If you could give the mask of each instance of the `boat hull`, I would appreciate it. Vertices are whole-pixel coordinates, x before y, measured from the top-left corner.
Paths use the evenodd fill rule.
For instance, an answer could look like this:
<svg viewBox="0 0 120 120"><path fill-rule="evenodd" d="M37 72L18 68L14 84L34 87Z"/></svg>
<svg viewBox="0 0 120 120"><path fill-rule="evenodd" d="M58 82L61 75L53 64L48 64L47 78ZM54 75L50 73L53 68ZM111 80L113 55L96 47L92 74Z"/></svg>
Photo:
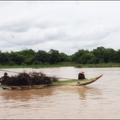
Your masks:
<svg viewBox="0 0 120 120"><path fill-rule="evenodd" d="M4 85L0 85L0 87L4 90L22 90L35 89L39 89L44 87L48 85L35 85L21 86L10 86Z"/></svg>
<svg viewBox="0 0 120 120"><path fill-rule="evenodd" d="M104 75L99 75L99 76L92 78L89 79L77 80L78 79L74 80L76 79L72 80L60 81L52 83L52 85L66 85L64 84L68 85L72 85L79 86L90 84L96 81Z"/></svg>
<svg viewBox="0 0 120 120"><path fill-rule="evenodd" d="M53 84L39 85L35 85L21 86L14 86L0 85L0 87L4 90L23 90L34 89L38 89L43 88L49 86L65 85L79 86L86 85L90 84L96 81L103 76L101 75L90 79L76 80L78 79L74 80L67 80L55 82L51 83Z"/></svg>

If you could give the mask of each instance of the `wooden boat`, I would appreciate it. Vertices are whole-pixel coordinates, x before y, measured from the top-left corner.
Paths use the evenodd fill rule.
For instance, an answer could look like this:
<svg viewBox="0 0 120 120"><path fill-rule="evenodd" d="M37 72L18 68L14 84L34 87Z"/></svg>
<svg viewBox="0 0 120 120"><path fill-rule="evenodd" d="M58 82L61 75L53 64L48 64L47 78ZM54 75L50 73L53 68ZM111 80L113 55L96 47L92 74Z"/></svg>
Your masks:
<svg viewBox="0 0 120 120"><path fill-rule="evenodd" d="M62 81L52 82L52 84L37 85L33 85L21 86L14 86L0 85L0 87L4 90L21 90L34 89L38 89L43 88L49 86L65 85L80 86L90 84L96 81L103 76L101 75L98 76L93 78L80 80L76 79L72 80L74 79L70 80L66 80Z"/></svg>
<svg viewBox="0 0 120 120"><path fill-rule="evenodd" d="M20 86L12 86L4 85L0 85L0 87L4 90L22 90L35 89L39 89L47 86L49 85L34 85Z"/></svg>
<svg viewBox="0 0 120 120"><path fill-rule="evenodd" d="M88 78L80 80L76 79L72 80L67 80L55 82L52 83L52 85L72 85L79 86L86 85L92 83L96 81L104 75L102 74L98 76L93 78L87 79Z"/></svg>

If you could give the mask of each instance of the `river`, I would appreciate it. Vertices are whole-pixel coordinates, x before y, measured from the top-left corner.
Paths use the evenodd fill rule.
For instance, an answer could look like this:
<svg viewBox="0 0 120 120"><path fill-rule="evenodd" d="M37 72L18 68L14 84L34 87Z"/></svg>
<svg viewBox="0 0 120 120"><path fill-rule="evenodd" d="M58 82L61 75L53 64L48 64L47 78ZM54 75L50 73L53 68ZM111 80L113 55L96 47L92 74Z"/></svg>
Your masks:
<svg viewBox="0 0 120 120"><path fill-rule="evenodd" d="M21 118L28 119L81 119L91 119L95 118L100 119L119 119L120 117L119 110L120 112L120 77L119 79L120 73L120 68L85 68L63 67L59 67L57 68L46 68L36 69L28 68L24 69L20 68L16 69L4 69L7 71L14 71L12 72L8 72L9 76L18 74L14 72L34 72L32 71L39 72L37 71L42 72L50 76L54 76L62 78L70 78L77 79L77 76L79 72L84 71L85 73L86 78L90 78L103 74L103 76L97 81L91 84L84 86L60 86L48 87L43 89L21 90L12 91L4 90L0 89L0 118L3 119L23 119ZM0 76L3 76L4 72L5 71L0 71Z"/></svg>

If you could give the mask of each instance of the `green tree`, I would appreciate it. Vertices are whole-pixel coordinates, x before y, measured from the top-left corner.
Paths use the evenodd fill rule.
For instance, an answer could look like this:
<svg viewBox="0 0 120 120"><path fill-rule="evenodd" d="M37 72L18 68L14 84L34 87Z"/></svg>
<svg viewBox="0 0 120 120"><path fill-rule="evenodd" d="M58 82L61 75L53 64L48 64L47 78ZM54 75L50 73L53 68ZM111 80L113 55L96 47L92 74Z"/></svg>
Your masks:
<svg viewBox="0 0 120 120"><path fill-rule="evenodd" d="M35 60L37 64L43 63L41 64L49 63L50 59L50 56L46 51L40 50L36 53L34 60Z"/></svg>
<svg viewBox="0 0 120 120"><path fill-rule="evenodd" d="M16 64L17 65L21 65L24 61L24 57L16 52L11 52L10 56L10 60L11 62Z"/></svg>
<svg viewBox="0 0 120 120"><path fill-rule="evenodd" d="M60 58L60 62L68 62L69 60L68 54L67 56L65 53L61 53L59 54Z"/></svg>
<svg viewBox="0 0 120 120"><path fill-rule="evenodd" d="M115 54L116 54L115 50L114 50L110 48L106 48L105 50L104 48L103 58L105 63L114 62L116 58Z"/></svg>
<svg viewBox="0 0 120 120"><path fill-rule="evenodd" d="M53 64L60 62L60 55L58 50L50 49L49 53L50 55L50 63Z"/></svg>
<svg viewBox="0 0 120 120"><path fill-rule="evenodd" d="M72 63L73 62L81 64L83 63L83 60L81 59L84 54L89 53L89 52L90 51L86 50L80 49L82 50L78 50L76 53L71 56Z"/></svg>
<svg viewBox="0 0 120 120"><path fill-rule="evenodd" d="M92 53L94 54L96 58L100 60L100 63L104 63L105 61L104 62L105 53L104 55L105 49L105 48L101 46L102 47L97 47L97 49L93 49Z"/></svg>
<svg viewBox="0 0 120 120"><path fill-rule="evenodd" d="M23 64L25 64L29 65L33 64L34 61L33 60L35 56L36 53L34 53L36 52L31 49L27 49L17 52L18 54L24 57L24 61Z"/></svg>
<svg viewBox="0 0 120 120"><path fill-rule="evenodd" d="M96 60L95 62L95 58L94 54L89 52L90 53L85 53L85 54L81 56L81 63L84 64L90 64L94 63L95 65Z"/></svg>
<svg viewBox="0 0 120 120"><path fill-rule="evenodd" d="M7 53L2 53L0 50L0 64L3 65L8 65L10 61L9 56L10 55L6 52Z"/></svg>
<svg viewBox="0 0 120 120"><path fill-rule="evenodd" d="M120 48L116 53L116 62L119 63L120 63Z"/></svg>

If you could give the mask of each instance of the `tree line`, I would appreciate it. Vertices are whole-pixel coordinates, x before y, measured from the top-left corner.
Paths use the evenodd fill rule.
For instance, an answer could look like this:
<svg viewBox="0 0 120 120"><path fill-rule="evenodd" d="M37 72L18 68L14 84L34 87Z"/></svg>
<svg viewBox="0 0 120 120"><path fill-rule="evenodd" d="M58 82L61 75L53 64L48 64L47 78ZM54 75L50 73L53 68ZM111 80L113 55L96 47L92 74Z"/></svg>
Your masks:
<svg viewBox="0 0 120 120"><path fill-rule="evenodd" d="M111 48L105 48L101 46L102 47L97 47L97 48L90 51L89 50L79 49L78 51L71 55L68 55L62 52L61 54L58 50L50 49L49 53L43 50L38 50L36 53L34 50L30 49L26 49L16 52L13 51L9 52L1 52L0 50L0 65L11 65L9 66L16 65L35 65L52 64L58 64L62 62L71 62L79 64L91 64L108 63L120 63L120 48L119 50L115 50Z"/></svg>

